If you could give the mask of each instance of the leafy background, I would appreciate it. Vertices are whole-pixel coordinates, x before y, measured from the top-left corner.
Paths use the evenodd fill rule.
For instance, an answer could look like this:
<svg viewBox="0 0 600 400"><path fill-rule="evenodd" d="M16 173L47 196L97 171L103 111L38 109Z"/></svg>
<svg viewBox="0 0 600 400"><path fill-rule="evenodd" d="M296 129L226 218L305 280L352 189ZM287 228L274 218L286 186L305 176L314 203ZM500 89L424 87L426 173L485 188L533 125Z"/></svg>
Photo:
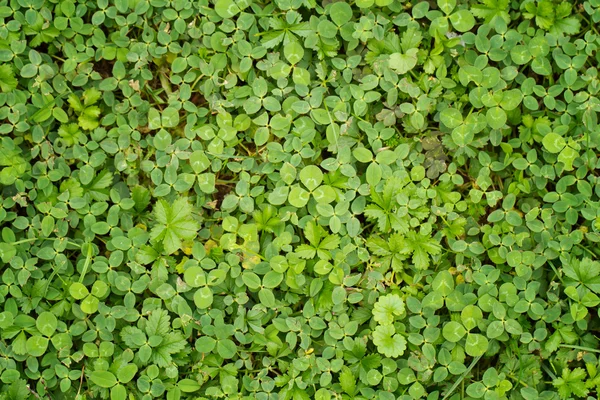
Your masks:
<svg viewBox="0 0 600 400"><path fill-rule="evenodd" d="M599 1L517 0L367 0L345 1L283 0L264 2L249 0L0 0L0 399L337 399L596 399L598 391L600 262L599 145Z"/></svg>

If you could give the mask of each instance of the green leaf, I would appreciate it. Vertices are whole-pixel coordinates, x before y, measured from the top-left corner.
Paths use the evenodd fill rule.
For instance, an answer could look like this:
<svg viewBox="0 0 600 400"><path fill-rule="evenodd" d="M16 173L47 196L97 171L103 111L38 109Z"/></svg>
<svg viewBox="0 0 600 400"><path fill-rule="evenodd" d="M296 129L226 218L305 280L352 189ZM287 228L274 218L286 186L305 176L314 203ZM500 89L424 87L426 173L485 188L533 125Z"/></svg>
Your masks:
<svg viewBox="0 0 600 400"><path fill-rule="evenodd" d="M543 144L545 149L552 153L558 153L566 146L566 142L561 136L554 132L550 132L544 136L542 140L542 144Z"/></svg>
<svg viewBox="0 0 600 400"><path fill-rule="evenodd" d="M11 244L7 243L0 243L0 259L5 263L9 263L12 258L17 254L17 250L16 247Z"/></svg>
<svg viewBox="0 0 600 400"><path fill-rule="evenodd" d="M167 128L171 128L176 127L179 123L179 113L176 109L171 107L166 107L162 112L161 118L162 120L162 126Z"/></svg>
<svg viewBox="0 0 600 400"><path fill-rule="evenodd" d="M507 121L507 114L502 108L498 107L493 107L488 110L486 114L486 119L489 126L494 129L498 129L503 128Z"/></svg>
<svg viewBox="0 0 600 400"><path fill-rule="evenodd" d="M153 310L148 318L146 326L146 334L149 336L164 336L169 332L170 328L170 319L166 310Z"/></svg>
<svg viewBox="0 0 600 400"><path fill-rule="evenodd" d="M331 18L334 23L339 26L343 25L352 19L353 12L351 7L348 3L344 2L337 2L332 4L329 10Z"/></svg>
<svg viewBox="0 0 600 400"><path fill-rule="evenodd" d="M301 44L297 41L293 41L284 47L284 54L287 60L292 64L296 64L301 61L304 55L304 50Z"/></svg>
<svg viewBox="0 0 600 400"><path fill-rule="evenodd" d="M117 384L117 379L114 374L108 371L93 371L90 375L90 379L97 385L103 388L111 388Z"/></svg>
<svg viewBox="0 0 600 400"><path fill-rule="evenodd" d="M322 183L323 179L323 174L319 167L313 165L309 165L301 170L299 176L303 184L307 187L309 191L313 191Z"/></svg>
<svg viewBox="0 0 600 400"><path fill-rule="evenodd" d="M406 348L406 340L402 335L395 333L395 329L393 325L378 325L373 333L373 342L377 347L378 351L388 357L397 357L403 354Z"/></svg>
<svg viewBox="0 0 600 400"><path fill-rule="evenodd" d="M148 128L152 130L158 129L162 127L161 117L159 112L158 110L154 108L150 108L148 112Z"/></svg>
<svg viewBox="0 0 600 400"><path fill-rule="evenodd" d="M179 333L170 332L163 336L160 345L152 350L152 361L160 367L168 367L172 361L172 355L182 351L186 346L186 342L183 336Z"/></svg>
<svg viewBox="0 0 600 400"><path fill-rule="evenodd" d="M82 301L80 306L82 311L88 314L92 314L96 312L98 310L99 302L98 298L97 298L90 294Z"/></svg>
<svg viewBox="0 0 600 400"><path fill-rule="evenodd" d="M558 157L558 161L562 162L565 166L565 170L570 171L574 170L573 169L573 163L575 160L579 155L579 154L576 150L569 146L565 146L563 150L560 153Z"/></svg>
<svg viewBox="0 0 600 400"><path fill-rule="evenodd" d="M0 90L5 93L10 92L17 88L18 83L11 65L7 64L2 64L0 67Z"/></svg>
<svg viewBox="0 0 600 400"><path fill-rule="evenodd" d="M439 9L447 15L448 15L453 11L456 6L457 2L456 0L438 0L437 3Z"/></svg>
<svg viewBox="0 0 600 400"><path fill-rule="evenodd" d="M447 296L451 294L454 290L454 280L450 272L446 271L440 271L436 276L432 283L432 289L437 293L443 296Z"/></svg>
<svg viewBox="0 0 600 400"><path fill-rule="evenodd" d="M121 383L125 384L131 381L135 376L138 371L138 369L137 365L133 364L128 364L119 368L117 375L116 375L120 383Z"/></svg>
<svg viewBox="0 0 600 400"><path fill-rule="evenodd" d="M483 336L479 334L468 333L465 345L465 350L467 354L473 357L481 356L487 351L488 347L488 340Z"/></svg>
<svg viewBox="0 0 600 400"><path fill-rule="evenodd" d="M42 312L38 317L36 321L36 326L40 333L45 336L49 337L53 335L57 328L58 321L55 315L50 312Z"/></svg>
<svg viewBox="0 0 600 400"><path fill-rule="evenodd" d="M354 375L351 370L347 366L343 366L341 372L339 376L340 385L343 391L351 396L355 394L356 388L356 381Z"/></svg>
<svg viewBox="0 0 600 400"><path fill-rule="evenodd" d="M455 12L449 17L451 22L455 29L459 32L465 32L469 31L474 27L475 23L475 19L472 13L469 10L463 9Z"/></svg>
<svg viewBox="0 0 600 400"><path fill-rule="evenodd" d="M12 314L13 313L7 312L9 311L5 311L0 313L0 329L4 329L8 328L13 325L14 318Z"/></svg>
<svg viewBox="0 0 600 400"><path fill-rule="evenodd" d="M195 266L188 268L184 273L184 279L186 283L192 287L198 287L206 285L206 274L202 268Z"/></svg>
<svg viewBox="0 0 600 400"><path fill-rule="evenodd" d="M215 10L220 17L225 18L230 18L234 16L240 12L240 9L233 0L218 0L215 5Z"/></svg>
<svg viewBox="0 0 600 400"><path fill-rule="evenodd" d="M299 208L304 207L308 202L310 198L310 194L305 190L298 186L293 186L289 193L288 200L292 206Z"/></svg>
<svg viewBox="0 0 600 400"><path fill-rule="evenodd" d="M404 303L402 299L398 295L392 294L384 296L380 296L374 306L373 311L373 318L379 323L385 325L393 324L396 316L401 316L404 312Z"/></svg>
<svg viewBox="0 0 600 400"><path fill-rule="evenodd" d="M217 342L217 351L221 357L226 358L224 359L229 359L233 358L237 351L237 347L233 341L228 339L224 339Z"/></svg>
<svg viewBox="0 0 600 400"><path fill-rule="evenodd" d="M443 335L445 339L451 342L456 342L460 341L467 331L459 322L454 321L450 321L444 325L443 331Z"/></svg>
<svg viewBox="0 0 600 400"><path fill-rule="evenodd" d="M143 331L136 327L128 326L122 329L120 335L126 345L132 348L139 348L145 344L147 339Z"/></svg>
<svg viewBox="0 0 600 400"><path fill-rule="evenodd" d="M27 353L34 357L39 357L43 356L46 351L48 347L49 340L46 338L38 335L34 335L27 339L26 345Z"/></svg>
<svg viewBox="0 0 600 400"><path fill-rule="evenodd" d="M205 309L211 306L213 302L213 293L209 287L202 287L195 292L193 299L196 306L201 309Z"/></svg>
<svg viewBox="0 0 600 400"><path fill-rule="evenodd" d="M185 393L191 393L197 391L201 388L201 385L197 382L191 379L181 379L177 384L180 390Z"/></svg>
<svg viewBox="0 0 600 400"><path fill-rule="evenodd" d="M78 300L84 299L89 293L88 289L82 284L77 282L73 282L75 283L72 283L69 289L69 293L70 293L72 297Z"/></svg>
<svg viewBox="0 0 600 400"><path fill-rule="evenodd" d="M463 123L463 119L462 115L460 111L454 108L448 108L443 110L440 114L440 118L441 122L449 128L455 128Z"/></svg>
<svg viewBox="0 0 600 400"><path fill-rule="evenodd" d="M171 254L182 248L182 240L190 240L194 238L199 229L199 225L194 219L192 215L192 207L186 198L179 198L171 204L164 200L159 200L154 208L154 216L156 220L156 224L150 233L150 237L153 241L162 243L166 254Z"/></svg>
<svg viewBox="0 0 600 400"><path fill-rule="evenodd" d="M471 11L476 17L484 19L484 23L490 24L494 23L496 20L501 19L508 24L510 21L510 16L507 10L510 10L509 4L509 0L481 0L481 4L476 4L471 7Z"/></svg>
<svg viewBox="0 0 600 400"><path fill-rule="evenodd" d="M418 49L413 48L406 51L406 53L394 53L390 55L389 60L389 67L399 74L405 74L411 70L416 66L417 62L417 57Z"/></svg>

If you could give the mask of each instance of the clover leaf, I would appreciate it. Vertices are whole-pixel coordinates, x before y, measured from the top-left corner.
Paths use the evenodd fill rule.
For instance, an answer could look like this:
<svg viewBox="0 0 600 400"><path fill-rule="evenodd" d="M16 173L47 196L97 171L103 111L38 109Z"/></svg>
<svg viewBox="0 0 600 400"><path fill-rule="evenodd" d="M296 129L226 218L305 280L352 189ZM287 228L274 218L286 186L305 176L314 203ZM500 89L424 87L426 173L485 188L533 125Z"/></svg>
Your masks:
<svg viewBox="0 0 600 400"><path fill-rule="evenodd" d="M298 185L293 186L289 192L288 200L292 206L299 208L303 207L307 204L311 197L315 199L317 203L330 203L335 200L336 196L334 189L330 186L323 183L323 172L317 167L312 165L304 167L300 172L299 175L300 180L306 189Z"/></svg>

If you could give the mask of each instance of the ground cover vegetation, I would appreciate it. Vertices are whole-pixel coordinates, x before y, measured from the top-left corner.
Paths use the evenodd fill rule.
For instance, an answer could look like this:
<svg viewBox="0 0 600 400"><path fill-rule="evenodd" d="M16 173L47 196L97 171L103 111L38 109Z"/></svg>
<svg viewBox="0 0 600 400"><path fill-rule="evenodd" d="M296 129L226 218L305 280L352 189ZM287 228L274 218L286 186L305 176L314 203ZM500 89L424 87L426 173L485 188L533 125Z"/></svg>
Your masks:
<svg viewBox="0 0 600 400"><path fill-rule="evenodd" d="M600 271L599 90L600 1L517 0L360 0L352 1L276 0L0 0L0 400L49 399L294 399L562 400L599 398Z"/></svg>

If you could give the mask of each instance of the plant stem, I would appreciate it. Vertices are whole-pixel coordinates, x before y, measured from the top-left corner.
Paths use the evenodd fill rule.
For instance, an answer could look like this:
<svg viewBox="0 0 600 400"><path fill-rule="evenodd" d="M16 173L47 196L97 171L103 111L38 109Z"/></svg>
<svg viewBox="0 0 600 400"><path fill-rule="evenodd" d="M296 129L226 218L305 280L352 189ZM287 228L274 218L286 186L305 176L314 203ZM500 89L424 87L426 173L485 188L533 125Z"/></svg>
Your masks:
<svg viewBox="0 0 600 400"><path fill-rule="evenodd" d="M473 360L470 365L467 369L459 378L450 389L443 398L442 400L445 400L449 398L454 391L461 383L467 375L473 368L481 358L483 356L478 356L473 359Z"/></svg>
<svg viewBox="0 0 600 400"><path fill-rule="evenodd" d="M92 254L92 247L91 243L88 243L88 248L87 255L81 276L80 275L79 283L83 283L82 282L87 272L87 270L91 262Z"/></svg>
<svg viewBox="0 0 600 400"><path fill-rule="evenodd" d="M562 344L558 347L571 349L584 351L596 353L600 353L600 350L582 346L572 345Z"/></svg>

